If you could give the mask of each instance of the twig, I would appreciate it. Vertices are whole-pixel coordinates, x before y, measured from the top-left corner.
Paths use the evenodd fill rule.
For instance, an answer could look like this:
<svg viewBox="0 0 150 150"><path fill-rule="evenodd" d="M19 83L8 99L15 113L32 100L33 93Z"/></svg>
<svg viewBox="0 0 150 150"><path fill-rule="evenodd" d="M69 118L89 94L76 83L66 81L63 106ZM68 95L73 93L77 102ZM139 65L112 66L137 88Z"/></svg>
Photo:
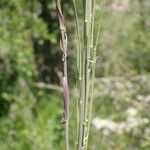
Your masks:
<svg viewBox="0 0 150 150"><path fill-rule="evenodd" d="M35 84L35 86L41 89L47 89L57 91L62 93L63 91L62 87L55 85L51 84L47 84L43 82L39 82Z"/></svg>

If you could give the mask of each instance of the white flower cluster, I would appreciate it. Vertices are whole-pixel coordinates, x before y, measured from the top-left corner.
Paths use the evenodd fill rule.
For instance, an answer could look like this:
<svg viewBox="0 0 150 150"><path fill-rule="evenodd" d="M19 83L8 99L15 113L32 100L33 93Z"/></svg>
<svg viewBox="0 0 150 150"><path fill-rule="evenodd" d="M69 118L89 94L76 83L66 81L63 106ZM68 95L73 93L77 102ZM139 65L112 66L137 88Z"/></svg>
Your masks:
<svg viewBox="0 0 150 150"><path fill-rule="evenodd" d="M112 133L113 132L117 133L118 134L122 134L127 132L131 132L131 131L135 134L139 133L138 132L138 127L142 126L142 125L150 123L148 119L149 118L140 118L131 116L129 117L124 121L120 122L116 122L108 119L102 119L98 117L96 117L92 120L92 124L93 124L96 130L102 130L104 135L108 135ZM148 132L150 129L149 127L149 130L147 129Z"/></svg>

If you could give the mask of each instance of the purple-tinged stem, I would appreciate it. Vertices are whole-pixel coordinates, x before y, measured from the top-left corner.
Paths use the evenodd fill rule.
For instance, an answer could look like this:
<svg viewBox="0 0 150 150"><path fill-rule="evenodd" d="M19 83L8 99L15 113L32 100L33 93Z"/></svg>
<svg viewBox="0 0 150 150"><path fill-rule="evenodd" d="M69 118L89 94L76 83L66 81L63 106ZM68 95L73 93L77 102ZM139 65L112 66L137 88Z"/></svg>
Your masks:
<svg viewBox="0 0 150 150"><path fill-rule="evenodd" d="M68 150L69 150L69 145L68 130L69 114L69 92L68 83L67 66L67 40L66 27L64 17L62 13L60 0L56 0L56 10L59 22L60 30L61 30L60 47L63 53L62 62L63 60L63 94L64 108L64 112L62 122L64 124L65 130L65 149Z"/></svg>

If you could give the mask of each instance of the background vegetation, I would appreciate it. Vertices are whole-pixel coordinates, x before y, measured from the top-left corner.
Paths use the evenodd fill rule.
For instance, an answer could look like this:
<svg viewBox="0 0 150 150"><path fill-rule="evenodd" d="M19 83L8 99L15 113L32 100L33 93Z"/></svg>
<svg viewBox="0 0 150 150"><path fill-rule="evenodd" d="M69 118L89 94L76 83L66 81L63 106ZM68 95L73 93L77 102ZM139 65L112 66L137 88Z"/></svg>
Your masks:
<svg viewBox="0 0 150 150"><path fill-rule="evenodd" d="M30 1L22 0L1 0L0 3L0 94L0 150L49 150L53 149L58 150L64 150L64 137L63 126L61 122L63 107L60 84L62 75L61 57L62 53L59 49L58 38L59 40L59 33L58 24L55 11L55 4L53 0L34 0ZM106 4L103 17L101 35L98 47L98 59L96 73L96 85L92 125L89 150L149 150L150 148L150 49L150 4L148 0L108 0ZM75 86L76 60L75 62L76 51L75 18L72 1L69 2L64 0L62 4L67 22L69 47L69 76L72 98L70 103L71 107L70 136L71 149L75 149L76 144L75 117L75 107L76 101ZM99 10L101 6L99 0L97 6L96 26L99 26ZM82 11L80 1L78 0L78 12Z"/></svg>

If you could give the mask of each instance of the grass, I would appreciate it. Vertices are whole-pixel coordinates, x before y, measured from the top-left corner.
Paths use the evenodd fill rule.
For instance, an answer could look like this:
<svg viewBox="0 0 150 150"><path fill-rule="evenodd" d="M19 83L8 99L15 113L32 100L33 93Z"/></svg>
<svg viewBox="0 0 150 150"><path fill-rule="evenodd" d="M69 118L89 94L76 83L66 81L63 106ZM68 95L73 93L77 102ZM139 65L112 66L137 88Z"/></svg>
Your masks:
<svg viewBox="0 0 150 150"><path fill-rule="evenodd" d="M67 44L68 40L67 42L67 37L65 21L64 17L62 13L61 7L61 3L60 0L56 0L56 10L59 22L60 29L61 33L60 42L60 47L63 53L62 59L63 63L63 77L62 81L63 91L64 110L62 122L64 124L65 132L65 149L68 150L69 150L69 135L68 131L69 117L69 90L68 83L67 62L67 54L68 56L67 51L68 49Z"/></svg>
<svg viewBox="0 0 150 150"><path fill-rule="evenodd" d="M33 78L37 79L37 75L33 76L32 74L33 70L32 64L34 64L33 49L30 45L24 47L24 43L31 43L30 38L26 38L23 43L19 41L20 37L16 36L11 37L13 35L22 33L23 29L19 27L19 32L10 32L6 25L6 28L1 40L2 50L0 79L2 83L1 88L1 99L2 107L0 119L0 150L45 150L50 149L61 150L65 150L64 139L64 129L61 120L63 112L63 102L60 93L51 92L52 88L43 90L31 85L36 84ZM138 77L134 77L135 87L130 83L132 79L120 80L116 81L111 79L114 77L107 77L108 75L113 76L125 76L129 77L141 73L145 73L149 76L149 57L148 26L146 16L148 17L147 11L148 5L148 0L147 0L147 4L139 11L138 5L134 7L133 2L130 3L132 10L128 11L120 12L110 9L110 5L116 3L116 1L110 2L107 4L106 13L104 17L103 30L100 35L102 39L101 51L98 52L102 58L101 64L96 66L100 68L96 69L98 77L105 76L105 80L100 77L99 84L95 87L91 85L92 79L89 84L90 94L95 95L91 89L95 89L99 96L93 99L89 98L88 103L92 108L90 112L93 118L97 117L101 119L112 120L117 123L129 119L126 112L131 106L138 110L137 117L142 118L142 119L147 118L149 120L149 106L146 100L148 100L150 91L149 80L144 76L137 82ZM99 130L92 124L88 121L87 129L83 129L88 133L88 142L85 143L85 149L88 143L88 149L117 150L135 149L142 150L149 150L150 143L149 128L149 123L146 123L128 132L126 131L121 134L109 131L104 128ZM69 141L69 148L73 150L78 146L77 139L79 127L79 110L77 97L72 96L70 103ZM82 7L76 7L76 11L78 34L82 33L78 37L77 63L78 71L78 88L82 79L82 55L84 45L83 41L83 22L80 15ZM95 25L99 25L98 21L100 17L98 12L96 12L97 19L95 19L91 34L95 35L91 40L91 49L95 46L97 29L93 30ZM28 83L26 84L18 79L11 84L9 84L9 80L14 80L13 76L17 77L19 73L19 78L23 78ZM94 67L97 59L95 51L91 50L90 58L95 58L93 63ZM6 5L6 16L10 17L12 10ZM94 77L95 71L91 68L90 77ZM10 25L16 23L16 20L12 19L10 21ZM2 51L8 51L9 55L4 56ZM6 18L4 14L5 9L2 9L2 18ZM89 64L92 66L93 59L89 59ZM29 52L29 56L26 56L25 51ZM6 37L9 33L11 40ZM141 23L141 18L146 24ZM74 42L74 38L68 41ZM73 94L76 91L71 90ZM83 137L86 137L85 131ZM119 89L114 88L116 85ZM40 31L44 31L43 27ZM10 55L12 51L14 55ZM89 115L89 111L85 116ZM6 102L6 108L4 102ZM130 126L130 122L127 126ZM140 12L142 10L142 15ZM32 24L32 19L30 23Z"/></svg>
<svg viewBox="0 0 150 150"><path fill-rule="evenodd" d="M78 132L77 136L78 138L78 150L82 150L82 149L86 150L88 147L88 141L90 129L90 124L92 111L93 99L94 84L95 74L96 54L97 46L100 34L100 30L101 24L102 15L101 15L100 20L100 24L98 29L98 33L95 37L95 9L95 4L96 4L95 0L83 0L83 18L82 18L84 23L83 23L81 28L83 28L83 34L80 35L80 30L76 1L74 0L74 4L76 19L77 36L78 40L77 49L77 61L78 75L79 99L78 104L79 102L79 108L76 110L79 110L78 124L77 126ZM94 39L96 36L96 41L94 44ZM104 5L102 0L102 2L102 9ZM101 13L102 14L103 14L103 9Z"/></svg>
<svg viewBox="0 0 150 150"><path fill-rule="evenodd" d="M97 46L100 34L100 31L102 14L100 18L100 24L98 28L98 32L96 37L96 41L94 44L94 34L95 28L94 24L95 20L95 0L84 0L82 1L83 9L83 37L81 37L80 32L79 20L78 15L76 2L75 0L73 1L76 19L77 39L78 39L77 48L77 63L78 77L77 81L78 85L77 84L79 94L79 98L77 104L77 144L78 150L86 150L88 147L88 141L90 129L91 116L92 112L93 99L94 85L95 74L96 54ZM69 135L68 131L69 117L69 92L68 85L67 64L67 38L65 21L61 8L61 2L60 0L56 0L56 10L59 22L60 29L61 33L60 42L60 47L63 52L63 83L64 115L63 120L65 131L65 150L69 150ZM104 4L103 5L104 1L102 1L102 8L103 8ZM101 11L101 15L102 13L103 15L103 9Z"/></svg>

